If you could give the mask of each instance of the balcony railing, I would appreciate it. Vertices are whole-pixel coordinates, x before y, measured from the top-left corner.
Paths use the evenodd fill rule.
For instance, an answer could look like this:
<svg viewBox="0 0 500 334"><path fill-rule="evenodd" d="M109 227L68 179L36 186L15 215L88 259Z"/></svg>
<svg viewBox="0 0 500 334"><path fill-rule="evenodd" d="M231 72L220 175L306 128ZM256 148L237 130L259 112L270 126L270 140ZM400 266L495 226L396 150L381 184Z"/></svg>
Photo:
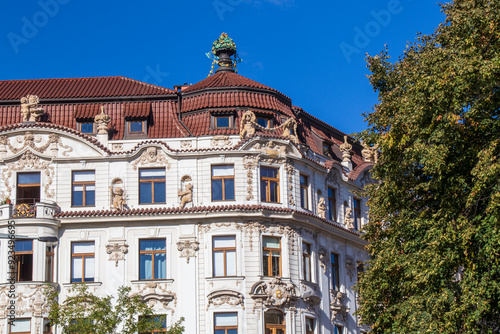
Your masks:
<svg viewBox="0 0 500 334"><path fill-rule="evenodd" d="M0 205L0 219L20 219L35 218L50 219L54 219L54 215L60 211L60 208L56 204L43 202L38 202L34 203L22 203L18 204L12 203L4 204Z"/></svg>
<svg viewBox="0 0 500 334"><path fill-rule="evenodd" d="M24 203L20 204L17 204L13 206L12 211L12 218L35 218L36 216L36 203L32 204Z"/></svg>

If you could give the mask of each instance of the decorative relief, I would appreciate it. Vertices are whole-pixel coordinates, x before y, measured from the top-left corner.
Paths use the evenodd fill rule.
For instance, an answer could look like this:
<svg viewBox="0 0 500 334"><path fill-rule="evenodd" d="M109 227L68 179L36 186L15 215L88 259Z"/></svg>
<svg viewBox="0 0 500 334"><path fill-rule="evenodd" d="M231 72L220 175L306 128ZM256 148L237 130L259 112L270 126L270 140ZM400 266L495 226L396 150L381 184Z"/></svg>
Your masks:
<svg viewBox="0 0 500 334"><path fill-rule="evenodd" d="M4 183L5 189L0 196L4 199L11 197L12 188L10 182L11 177L16 171L31 170L33 169L42 171L42 173L46 175L46 180L45 184L43 188L45 194L47 198L52 198L55 196L55 192L51 187L53 181L54 173L54 168L50 162L51 161L43 161L37 156L28 150L15 162L8 163L2 172L2 179Z"/></svg>
<svg viewBox="0 0 500 334"><path fill-rule="evenodd" d="M253 172L256 168L258 165L258 156L246 155L243 159L243 165L247 172L247 193L246 200L248 201L254 199L253 190Z"/></svg>
<svg viewBox="0 0 500 334"><path fill-rule="evenodd" d="M232 141L230 140L228 135L216 135L212 137L211 142L211 146L214 147L219 147L219 146L223 147L230 146L232 145Z"/></svg>
<svg viewBox="0 0 500 334"><path fill-rule="evenodd" d="M195 257L196 251L200 250L199 249L199 242L195 240L183 240L185 241L181 241L177 242L177 248L179 252L180 250L180 257L185 257L186 259L186 263L189 263L190 257Z"/></svg>
<svg viewBox="0 0 500 334"><path fill-rule="evenodd" d="M149 305L153 307L157 306L157 308L174 312L172 308L169 307L169 305L173 300L175 308L177 305L177 298L176 293L172 292L168 290L166 282L153 282L138 284L137 291L133 292L132 296L136 295L140 295Z"/></svg>
<svg viewBox="0 0 500 334"><path fill-rule="evenodd" d="M350 207L346 206L345 210L344 223L347 229L354 229L354 220L352 216L352 210Z"/></svg>
<svg viewBox="0 0 500 334"><path fill-rule="evenodd" d="M43 108L36 106L39 104L39 100L38 96L34 95L29 95L26 97L22 97L20 101L21 103L21 113L23 117L23 122L35 122L44 112Z"/></svg>
<svg viewBox="0 0 500 334"><path fill-rule="evenodd" d="M243 115L241 119L240 126L240 138L243 139L251 136L255 134L257 128L262 131L275 131L283 127L283 133L282 135L296 144L298 144L297 129L297 121L293 118L288 118L284 123L279 126L272 128L268 128L260 126L257 122L255 114L252 111L248 110Z"/></svg>
<svg viewBox="0 0 500 334"><path fill-rule="evenodd" d="M346 306L347 302L345 293L339 292L341 291L330 290L331 301L330 305L331 317L331 321L337 320L340 321L346 321L349 310Z"/></svg>
<svg viewBox="0 0 500 334"><path fill-rule="evenodd" d="M292 161L290 159L285 165L284 167L288 177L288 185L289 201L289 205L295 205L295 203L293 191L293 178L296 172Z"/></svg>
<svg viewBox="0 0 500 334"><path fill-rule="evenodd" d="M362 141L363 149L361 152L365 162L370 162L377 163L378 157L378 144L371 147L366 144L363 142Z"/></svg>
<svg viewBox="0 0 500 334"><path fill-rule="evenodd" d="M164 152L156 147L148 147L141 155L139 158L132 163L133 169L137 171L138 165L165 165L168 170L171 166Z"/></svg>
<svg viewBox="0 0 500 334"><path fill-rule="evenodd" d="M327 266L328 268L328 263L329 259L328 258L326 249L322 248L319 251L319 264L323 271L323 274L326 274Z"/></svg>
<svg viewBox="0 0 500 334"><path fill-rule="evenodd" d="M263 306L268 307L292 307L293 305L298 299L300 295L300 291L296 285L292 283L284 283L280 277L276 277L268 281L260 281L254 284L251 289L250 295L256 302L254 305L254 312L257 307L263 308Z"/></svg>
<svg viewBox="0 0 500 334"><path fill-rule="evenodd" d="M320 197L317 206L317 213L319 217L324 218L326 217L326 210L325 199L324 197Z"/></svg>
<svg viewBox="0 0 500 334"><path fill-rule="evenodd" d="M344 143L340 145L340 149L342 153L343 162L350 162L351 160L351 155L352 145L348 143L347 136L344 136Z"/></svg>
<svg viewBox="0 0 500 334"><path fill-rule="evenodd" d="M240 138L243 139L247 137L249 137L255 134L256 128L258 125L256 121L256 117L254 113L252 111L248 110L242 116L240 123Z"/></svg>
<svg viewBox="0 0 500 334"><path fill-rule="evenodd" d="M183 149L187 149L192 148L192 141L184 140L182 140L180 144L181 148Z"/></svg>
<svg viewBox="0 0 500 334"><path fill-rule="evenodd" d="M178 190L178 195L180 198L180 208L184 208L187 203L192 203L193 187L192 182L191 184L192 178L188 175L184 175L181 179L181 189Z"/></svg>
<svg viewBox="0 0 500 334"><path fill-rule="evenodd" d="M295 119L293 118L288 118L282 125L284 129L283 130L283 136L289 139L296 144L298 144L297 129L297 123Z"/></svg>
<svg viewBox="0 0 500 334"><path fill-rule="evenodd" d="M221 290L223 291L218 291L210 293L207 297L208 299L207 312L211 305L218 307L225 304L232 306L236 306L241 305L243 309L245 309L244 304L244 296L240 293L235 291L229 290Z"/></svg>
<svg viewBox="0 0 500 334"><path fill-rule="evenodd" d="M123 144L121 143L113 143L111 147L111 149L114 153L115 152L123 151Z"/></svg>
<svg viewBox="0 0 500 334"><path fill-rule="evenodd" d="M16 311L16 316L20 317L27 313L31 313L35 317L41 317L49 312L48 301L44 292L48 289L54 290L55 286L44 284L29 284L22 287L20 286L16 286L16 295L15 299ZM8 307L11 299L9 297L9 287L6 283L5 285L0 286L0 318L5 319L8 313Z"/></svg>
<svg viewBox="0 0 500 334"><path fill-rule="evenodd" d="M261 151L261 153L267 155L276 157L279 156L283 157L284 156L288 153L288 149L287 145L281 144L276 142L272 140L271 140L264 144L259 143L255 143L252 147L254 150Z"/></svg>
<svg viewBox="0 0 500 334"><path fill-rule="evenodd" d="M249 223L246 223L242 225L237 225L237 227L236 228L241 230L245 232L245 234L249 236L249 240L250 250L253 251L253 242L252 237L255 231L256 232L265 232L267 231L267 227L262 224L258 222L253 222Z"/></svg>
<svg viewBox="0 0 500 334"><path fill-rule="evenodd" d="M52 133L48 136L48 140L42 145L38 146L36 144L42 142L43 138L41 135L35 135L30 131L26 131L22 137L18 136L15 140L22 146L18 147L13 146L8 137L4 135L0 136L0 153L6 153L8 148L13 154L17 153L28 147L34 151L44 154L46 150L50 148L53 156L57 156L58 146L64 149L62 155L66 157L68 153L73 151L73 148L70 146L63 145L60 138L59 134Z"/></svg>
<svg viewBox="0 0 500 334"><path fill-rule="evenodd" d="M111 243L106 245L106 253L110 255L108 260L114 260L115 262L115 267L119 266L118 265L118 261L120 260L124 260L125 256L128 252L128 248L129 246L124 242L120 243Z"/></svg>
<svg viewBox="0 0 500 334"><path fill-rule="evenodd" d="M249 235L249 240L250 250L253 251L253 241L252 237L254 232L263 233L278 233L288 237L289 245L291 249L291 253L294 254L295 252L295 244L299 234L295 228L287 225L279 224L254 222L250 222L242 225L237 225L236 228L245 232L245 235Z"/></svg>

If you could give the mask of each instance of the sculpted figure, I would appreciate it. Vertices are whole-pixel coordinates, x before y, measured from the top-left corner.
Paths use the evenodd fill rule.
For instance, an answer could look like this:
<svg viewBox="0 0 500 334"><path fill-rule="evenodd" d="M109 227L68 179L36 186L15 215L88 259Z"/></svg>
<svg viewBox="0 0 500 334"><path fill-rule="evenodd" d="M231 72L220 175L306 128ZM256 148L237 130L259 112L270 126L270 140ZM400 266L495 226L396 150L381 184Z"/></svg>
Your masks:
<svg viewBox="0 0 500 334"><path fill-rule="evenodd" d="M283 125L284 130L283 131L283 136L291 140L295 143L297 144L298 143L297 130L297 123L295 119L293 118L288 118Z"/></svg>
<svg viewBox="0 0 500 334"><path fill-rule="evenodd" d="M325 200L323 197L321 197L318 202L317 206L317 210L318 216L322 217L320 218L325 218L326 209Z"/></svg>
<svg viewBox="0 0 500 334"><path fill-rule="evenodd" d="M353 224L354 220L352 217L352 209L349 207L348 206L345 210L345 216L344 220L347 228L352 229L354 229L354 225Z"/></svg>
<svg viewBox="0 0 500 334"><path fill-rule="evenodd" d="M29 95L26 97L22 97L21 100L21 113L23 116L23 122L35 122L37 118L43 114L43 108L36 108L39 102L39 100L38 96L34 95Z"/></svg>
<svg viewBox="0 0 500 334"><path fill-rule="evenodd" d="M117 188L112 189L113 201L113 208L117 210L122 211L123 209L123 207L126 203L124 196L125 194L124 190L121 188L117 187Z"/></svg>
<svg viewBox="0 0 500 334"><path fill-rule="evenodd" d="M184 208L186 204L192 202L192 198L193 186L191 183L187 183L184 191L180 190L178 192L178 196L182 197L181 198L181 202L180 204L181 208Z"/></svg>
<svg viewBox="0 0 500 334"><path fill-rule="evenodd" d="M244 113L240 122L240 138L243 139L254 134L255 133L256 121L256 117L254 113L249 110Z"/></svg>

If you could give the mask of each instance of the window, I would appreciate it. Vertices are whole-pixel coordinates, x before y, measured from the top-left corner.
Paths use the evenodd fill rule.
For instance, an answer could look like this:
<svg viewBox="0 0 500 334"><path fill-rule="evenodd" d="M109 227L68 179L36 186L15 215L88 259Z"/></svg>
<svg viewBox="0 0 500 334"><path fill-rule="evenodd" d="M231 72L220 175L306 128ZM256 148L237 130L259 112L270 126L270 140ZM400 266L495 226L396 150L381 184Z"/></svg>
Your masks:
<svg viewBox="0 0 500 334"><path fill-rule="evenodd" d="M308 177L302 174L300 174L300 193L301 207L305 209L308 209Z"/></svg>
<svg viewBox="0 0 500 334"><path fill-rule="evenodd" d="M335 325L334 332L334 334L343 334L344 331L344 327L340 325Z"/></svg>
<svg viewBox="0 0 500 334"><path fill-rule="evenodd" d="M141 134L145 132L145 121L143 120L139 121L128 121L128 132L131 134L137 134L141 133Z"/></svg>
<svg viewBox="0 0 500 334"><path fill-rule="evenodd" d="M166 332L167 328L166 319L166 315L153 315L149 316L145 316L144 318L147 322L147 326L150 328L158 328L151 331L143 332L140 333L143 334L149 334Z"/></svg>
<svg viewBox="0 0 500 334"><path fill-rule="evenodd" d="M303 253L303 279L307 281L311 281L311 245L308 243L305 243L304 241L302 249Z"/></svg>
<svg viewBox="0 0 500 334"><path fill-rule="evenodd" d="M32 240L16 240L14 248L15 252L16 267L17 273L16 278L18 282L28 281L32 281L33 263L33 245Z"/></svg>
<svg viewBox="0 0 500 334"><path fill-rule="evenodd" d="M16 204L34 204L40 201L40 172L36 172L32 173L17 173L17 193Z"/></svg>
<svg viewBox="0 0 500 334"><path fill-rule="evenodd" d="M257 124L264 128L271 128L272 126L271 120L270 118L258 117L257 118Z"/></svg>
<svg viewBox="0 0 500 334"><path fill-rule="evenodd" d="M212 201L220 201L233 200L235 199L234 182L234 166L212 166Z"/></svg>
<svg viewBox="0 0 500 334"><path fill-rule="evenodd" d="M214 334L238 334L238 324L237 313L214 313Z"/></svg>
<svg viewBox="0 0 500 334"><path fill-rule="evenodd" d="M52 327L49 319L43 319L43 334L52 334Z"/></svg>
<svg viewBox="0 0 500 334"><path fill-rule="evenodd" d="M326 156L331 157L330 148L330 144L325 142L323 144L323 155Z"/></svg>
<svg viewBox="0 0 500 334"><path fill-rule="evenodd" d="M46 246L45 268L45 282L54 282L54 252L55 246L53 245L48 245L50 246Z"/></svg>
<svg viewBox="0 0 500 334"><path fill-rule="evenodd" d="M335 190L334 188L328 188L328 200L329 218L330 220L335 221L337 220L336 203L336 199Z"/></svg>
<svg viewBox="0 0 500 334"><path fill-rule="evenodd" d="M272 277L281 276L281 245L280 243L281 239L276 237L269 237L263 236L263 275L265 276Z"/></svg>
<svg viewBox="0 0 500 334"><path fill-rule="evenodd" d="M354 226L356 230L362 229L361 228L361 200L355 198L354 201Z"/></svg>
<svg viewBox="0 0 500 334"><path fill-rule="evenodd" d="M315 319L307 317L305 319L306 334L314 334L315 330Z"/></svg>
<svg viewBox="0 0 500 334"><path fill-rule="evenodd" d="M332 252L331 257L331 266L332 284L331 288L336 291L340 291L339 274L339 255Z"/></svg>
<svg viewBox="0 0 500 334"><path fill-rule="evenodd" d="M269 202L278 203L279 201L279 169L275 168L267 167L260 167L261 181L261 201L265 202Z"/></svg>
<svg viewBox="0 0 500 334"><path fill-rule="evenodd" d="M215 128L230 128L232 124L231 119L232 117L228 115L224 115L226 116L216 116L215 119Z"/></svg>
<svg viewBox="0 0 500 334"><path fill-rule="evenodd" d="M139 174L139 204L165 203L166 199L165 192L165 168L157 168L155 169L140 169Z"/></svg>
<svg viewBox="0 0 500 334"><path fill-rule="evenodd" d="M166 279L166 239L146 239L139 241L140 246L139 259L140 257L139 280Z"/></svg>
<svg viewBox="0 0 500 334"><path fill-rule="evenodd" d="M15 321L14 326L13 326L9 324L9 332L11 333L26 334L31 334L31 319L27 318L16 318Z"/></svg>
<svg viewBox="0 0 500 334"><path fill-rule="evenodd" d="M81 122L77 122L77 127L80 132L87 134L95 134L95 123L91 121L85 121Z"/></svg>
<svg viewBox="0 0 500 334"><path fill-rule="evenodd" d="M71 257L72 255L71 274L71 283L84 282L93 282L94 280L95 256L94 252L95 252L94 242L72 242L72 250Z"/></svg>
<svg viewBox="0 0 500 334"><path fill-rule="evenodd" d="M236 243L235 236L213 236L213 276L236 276Z"/></svg>
<svg viewBox="0 0 500 334"><path fill-rule="evenodd" d="M265 334L285 334L286 332L285 316L281 311L277 310L269 310L264 313L265 330Z"/></svg>
<svg viewBox="0 0 500 334"><path fill-rule="evenodd" d="M74 171L72 178L72 206L95 206L95 171Z"/></svg>

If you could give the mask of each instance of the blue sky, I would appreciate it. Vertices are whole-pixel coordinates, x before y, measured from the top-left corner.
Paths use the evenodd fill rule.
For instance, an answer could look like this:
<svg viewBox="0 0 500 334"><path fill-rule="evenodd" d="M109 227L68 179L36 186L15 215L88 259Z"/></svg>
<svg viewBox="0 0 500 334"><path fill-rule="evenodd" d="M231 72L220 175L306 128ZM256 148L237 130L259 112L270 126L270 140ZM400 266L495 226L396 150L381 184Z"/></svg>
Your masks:
<svg viewBox="0 0 500 334"><path fill-rule="evenodd" d="M392 56L397 59L408 43L416 37L417 32L432 33L444 17L435 0L329 1L275 0L142 1L46 0L36 1L22 0L18 1L4 1L0 13L0 80L73 77L109 76L120 75L171 88L175 85L200 81L209 74L211 62L204 54L210 51L213 42L223 31L233 38L243 61L238 67L240 74L274 88L291 97L294 104L346 133L361 131L366 127L361 113L370 111L378 99L368 82L365 54L378 54L386 43Z"/></svg>

